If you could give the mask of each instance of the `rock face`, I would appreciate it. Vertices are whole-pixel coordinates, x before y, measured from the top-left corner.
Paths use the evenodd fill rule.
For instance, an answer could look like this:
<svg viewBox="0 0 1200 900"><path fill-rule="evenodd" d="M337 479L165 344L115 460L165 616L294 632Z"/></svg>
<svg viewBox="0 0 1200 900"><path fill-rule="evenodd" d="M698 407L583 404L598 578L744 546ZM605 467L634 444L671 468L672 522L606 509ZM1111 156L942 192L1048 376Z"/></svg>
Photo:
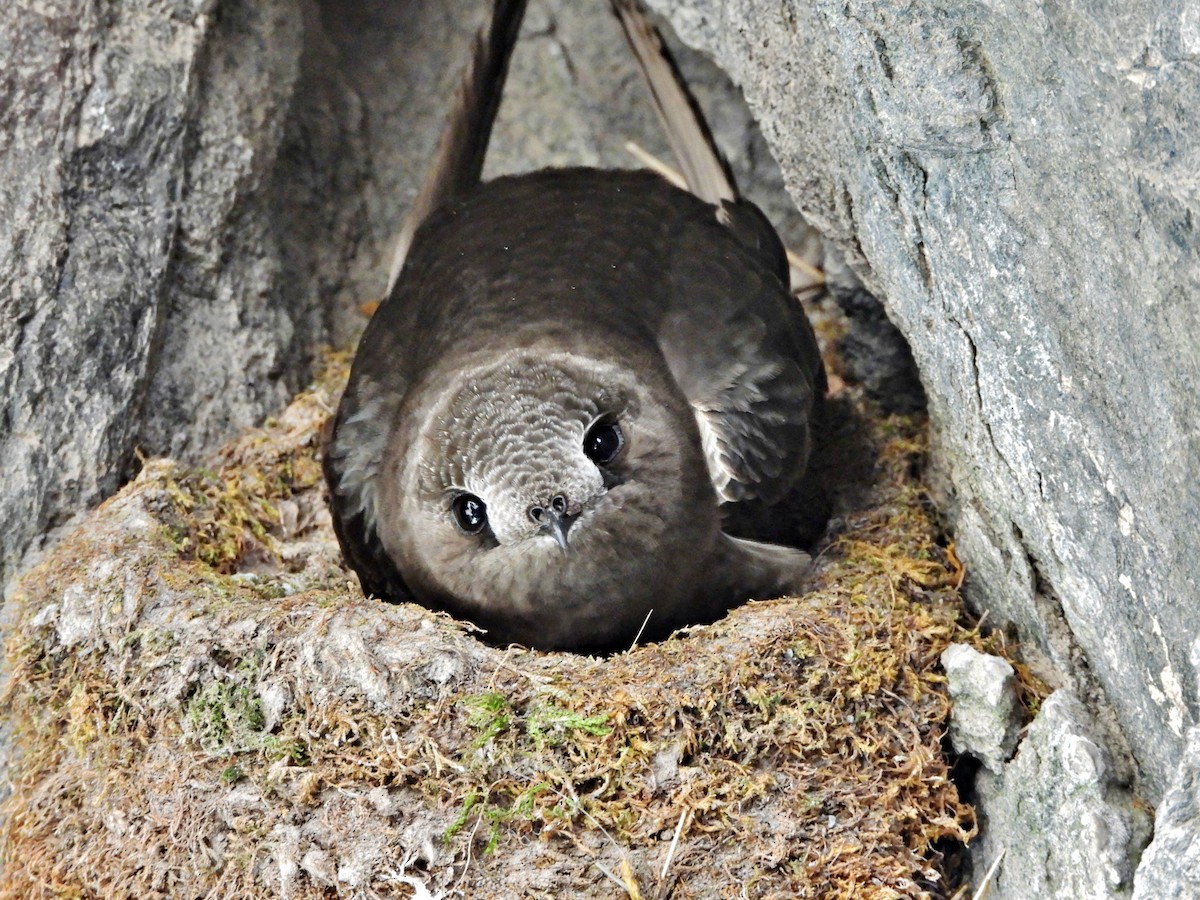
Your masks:
<svg viewBox="0 0 1200 900"><path fill-rule="evenodd" d="M408 4L298 0L136 0L114 6L41 0L0 9L0 47L13 62L0 81L0 472L0 586L31 542L79 509L111 493L136 467L135 452L192 458L279 408L307 376L320 344L346 345L365 320L355 308L382 293L394 236L431 153L468 44L486 6L476 0ZM533 3L489 165L490 174L559 162L634 165L621 144L632 138L665 156L657 125L605 4ZM775 212L787 205L780 178L729 81L696 53L684 60L729 150L758 197L772 197Z"/></svg>
<svg viewBox="0 0 1200 900"><path fill-rule="evenodd" d="M1167 897L1184 899L1200 897L1200 776L1200 729L1193 728L1189 733L1186 751L1180 762L1177 781L1159 806L1155 824L1155 841L1143 857L1135 875L1133 900L1155 900Z"/></svg>
<svg viewBox="0 0 1200 900"><path fill-rule="evenodd" d="M1082 705L1065 690L1051 694L1029 730L1014 761L998 776L984 770L977 781L981 814L979 838L972 845L976 885L982 883L986 869L997 859L1002 859L988 896L1002 898L1045 898L1049 900L1105 900L1131 896L1136 858L1149 835L1148 817L1133 804Z"/></svg>
<svg viewBox="0 0 1200 900"><path fill-rule="evenodd" d="M110 6L49 1L7 5L0 15L0 44L14 62L0 84L0 183L0 303L4 325L0 333L0 463L6 484L0 502L0 577L32 539L80 507L110 493L129 472L136 450L189 454L259 419L288 397L324 330L323 291L335 293L344 280L343 260L322 259L301 237L316 221L335 234L331 246L342 246L355 212L328 204L339 183L351 182L354 161L333 153L337 142L354 136L356 107L334 78L311 83L319 49L304 40L314 11L283 0L256 4L178 3L158 0Z"/></svg>
<svg viewBox="0 0 1200 900"><path fill-rule="evenodd" d="M1200 343L1200 197L1194 172L1200 171L1200 14L1189 0L1158 0L1126 7L1092 3L910 4L888 0L792 3L655 0L686 42L706 48L745 90L803 212L837 245L909 339L929 397L948 507L977 608L990 610L992 624L1014 623L1025 646L1041 650L1060 678L1098 707L1110 702L1142 769L1140 787L1153 802L1167 788L1198 706L1187 651L1198 621L1200 522Z"/></svg>

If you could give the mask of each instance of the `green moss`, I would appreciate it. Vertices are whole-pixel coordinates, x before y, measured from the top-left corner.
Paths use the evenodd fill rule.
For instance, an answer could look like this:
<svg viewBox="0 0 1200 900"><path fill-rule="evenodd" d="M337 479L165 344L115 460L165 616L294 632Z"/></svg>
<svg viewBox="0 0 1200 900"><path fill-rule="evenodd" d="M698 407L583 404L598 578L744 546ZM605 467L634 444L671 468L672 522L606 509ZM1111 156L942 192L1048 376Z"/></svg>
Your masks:
<svg viewBox="0 0 1200 900"><path fill-rule="evenodd" d="M471 818L473 812L480 801L485 799L486 795L482 790L472 789L465 794L461 800L459 813L453 822L443 831L443 840L448 841L457 835Z"/></svg>
<svg viewBox="0 0 1200 900"><path fill-rule="evenodd" d="M549 747L559 746L579 735L586 735L596 737L605 737L613 731L607 724L609 713L602 713L586 716L572 710L552 705L539 705L534 707L525 720L526 731L535 749L540 750Z"/></svg>
<svg viewBox="0 0 1200 900"><path fill-rule="evenodd" d="M495 691L484 694L466 698L463 702L467 710L467 724L477 733L471 747L477 749L493 741L510 727L512 711L505 696Z"/></svg>
<svg viewBox="0 0 1200 900"><path fill-rule="evenodd" d="M185 703L184 712L189 731L205 751L234 753L262 748L264 742L263 730L265 721L260 698L254 689L244 685L216 679L201 686Z"/></svg>

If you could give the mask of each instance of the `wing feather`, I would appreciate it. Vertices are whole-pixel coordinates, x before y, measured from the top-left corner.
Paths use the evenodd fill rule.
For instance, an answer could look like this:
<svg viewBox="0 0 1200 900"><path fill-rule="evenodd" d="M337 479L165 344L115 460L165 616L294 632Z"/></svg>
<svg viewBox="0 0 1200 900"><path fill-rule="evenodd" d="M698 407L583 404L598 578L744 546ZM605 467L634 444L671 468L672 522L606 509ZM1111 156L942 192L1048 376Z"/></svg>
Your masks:
<svg viewBox="0 0 1200 900"><path fill-rule="evenodd" d="M676 234L671 267L670 310L662 323L659 338L667 362L694 410L713 485L724 502L759 500L771 505L786 494L805 471L812 445L812 417L824 384L822 365L812 329L800 308L784 288L772 267L763 265L756 248L747 248L726 236L724 253L711 253L712 246L722 246L703 231L725 228L710 217L695 217Z"/></svg>

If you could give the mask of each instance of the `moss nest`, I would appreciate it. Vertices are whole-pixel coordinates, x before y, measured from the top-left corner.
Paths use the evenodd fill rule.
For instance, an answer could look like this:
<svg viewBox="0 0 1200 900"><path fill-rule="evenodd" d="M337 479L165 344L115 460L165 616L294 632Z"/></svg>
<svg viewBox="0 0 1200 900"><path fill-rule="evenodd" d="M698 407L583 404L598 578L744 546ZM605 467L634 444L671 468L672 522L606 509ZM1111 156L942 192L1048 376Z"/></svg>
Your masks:
<svg viewBox="0 0 1200 900"><path fill-rule="evenodd" d="M883 416L837 378L831 443L842 483L807 595L748 604L719 621L605 659L488 647L467 626L411 605L387 605L364 597L341 563L325 509L318 463L318 435L346 375L345 359L334 358L322 379L278 419L229 445L206 469L155 460L22 580L13 598L6 709L16 744L4 817L4 896L421 897L940 897L952 893L942 855L972 834L974 817L952 782L942 740L949 712L938 656L952 640L979 640L962 625L961 568L941 539L920 478L927 445L922 416Z"/></svg>

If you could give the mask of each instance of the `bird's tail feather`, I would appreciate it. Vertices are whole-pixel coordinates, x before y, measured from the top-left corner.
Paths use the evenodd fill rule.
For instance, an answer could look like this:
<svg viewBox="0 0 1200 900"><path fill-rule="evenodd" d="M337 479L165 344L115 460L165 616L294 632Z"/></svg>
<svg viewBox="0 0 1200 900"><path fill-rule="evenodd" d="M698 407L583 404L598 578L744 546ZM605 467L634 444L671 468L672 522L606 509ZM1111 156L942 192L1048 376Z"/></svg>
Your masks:
<svg viewBox="0 0 1200 900"><path fill-rule="evenodd" d="M720 207L723 201L736 201L739 195L732 175L725 160L716 146L706 122L655 27L649 21L639 0L611 0L612 7L620 22L649 90L673 152L679 163L689 190L702 199Z"/></svg>
<svg viewBox="0 0 1200 900"><path fill-rule="evenodd" d="M500 104L509 64L525 12L526 0L496 0L489 23L475 37L472 58L460 85L454 105L443 129L435 156L420 190L406 218L394 253L388 284L389 295L399 275L416 230L432 211L477 184L480 178L493 124Z"/></svg>

